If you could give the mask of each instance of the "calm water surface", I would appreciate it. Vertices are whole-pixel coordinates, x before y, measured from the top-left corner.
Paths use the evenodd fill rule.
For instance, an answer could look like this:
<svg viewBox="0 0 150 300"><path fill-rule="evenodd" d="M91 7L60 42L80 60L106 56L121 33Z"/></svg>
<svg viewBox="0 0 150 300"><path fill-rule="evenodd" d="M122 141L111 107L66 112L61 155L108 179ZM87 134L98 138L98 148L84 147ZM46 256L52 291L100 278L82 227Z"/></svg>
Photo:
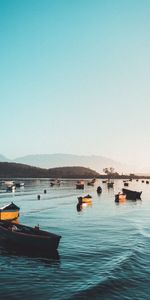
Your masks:
<svg viewBox="0 0 150 300"><path fill-rule="evenodd" d="M112 300L117 299L150 300L150 186L140 182L132 181L129 188L143 191L142 196L142 201L139 200L135 202L130 201L117 205L114 203L114 194L120 190L123 186L122 180L115 180L114 189L108 189L99 179L94 187L85 186L85 191L80 191L75 189L75 182L71 181L64 181L60 187L49 187L49 180L26 180L24 188L20 189L18 188L15 193L0 193L0 207L12 201L20 207L20 223L33 226L39 224L41 228L62 235L58 251L60 256L56 258L40 258L17 255L0 248L0 299L8 299L15 300L19 299L53 300L57 299L66 300L90 299L97 300L101 299ZM76 209L77 197L89 193L93 198L93 205L85 207L78 213ZM103 190L100 196L97 195L96 188L100 184ZM41 200L37 200L37 194L41 194ZM47 194L43 193L46 188Z"/></svg>

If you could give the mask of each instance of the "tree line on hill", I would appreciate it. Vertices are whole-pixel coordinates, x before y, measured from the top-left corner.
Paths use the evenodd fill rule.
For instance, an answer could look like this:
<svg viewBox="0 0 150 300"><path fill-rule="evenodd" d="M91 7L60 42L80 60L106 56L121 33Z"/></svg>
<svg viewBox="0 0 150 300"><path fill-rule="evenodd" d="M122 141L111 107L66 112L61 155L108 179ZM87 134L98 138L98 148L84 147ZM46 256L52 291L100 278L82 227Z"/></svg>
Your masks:
<svg viewBox="0 0 150 300"><path fill-rule="evenodd" d="M14 163L0 162L0 178L94 178L92 177L98 178L100 174L95 171L88 168L82 167L62 167L47 169L40 168L27 165L23 164Z"/></svg>

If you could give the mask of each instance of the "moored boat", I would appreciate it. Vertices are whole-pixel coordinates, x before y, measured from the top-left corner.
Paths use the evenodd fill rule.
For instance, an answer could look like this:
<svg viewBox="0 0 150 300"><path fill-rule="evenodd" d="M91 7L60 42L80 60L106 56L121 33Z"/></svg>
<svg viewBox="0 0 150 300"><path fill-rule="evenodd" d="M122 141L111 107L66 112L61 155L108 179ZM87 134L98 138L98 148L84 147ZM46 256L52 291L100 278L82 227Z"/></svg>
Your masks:
<svg viewBox="0 0 150 300"><path fill-rule="evenodd" d="M126 199L126 194L122 193L119 193L115 195L115 202L124 202Z"/></svg>
<svg viewBox="0 0 150 300"><path fill-rule="evenodd" d="M98 186L97 189L97 193L100 194L102 193L102 189L101 186Z"/></svg>
<svg viewBox="0 0 150 300"><path fill-rule="evenodd" d="M19 216L19 212L20 208L17 206L12 202L13 203L11 203L0 208L0 220L14 220L18 218Z"/></svg>
<svg viewBox="0 0 150 300"><path fill-rule="evenodd" d="M122 191L125 195L126 193L126 199L134 200L138 199L142 199L141 198L142 191L140 191L140 192L127 189L124 189L123 187Z"/></svg>
<svg viewBox="0 0 150 300"><path fill-rule="evenodd" d="M19 187L24 187L24 182L15 182L15 186L18 188Z"/></svg>
<svg viewBox="0 0 150 300"><path fill-rule="evenodd" d="M27 250L30 252L45 252L49 251L52 252L57 250L61 236L58 235L53 233L42 230L37 226L33 227L25 226L27 225L17 224L13 224L12 222L6 221L0 221L0 241L5 242L11 246L22 248L23 250Z"/></svg>
<svg viewBox="0 0 150 300"><path fill-rule="evenodd" d="M82 197L78 197L78 202L82 204L83 203L92 203L92 196L88 194L89 195L87 195L83 197L81 196Z"/></svg>
<svg viewBox="0 0 150 300"><path fill-rule="evenodd" d="M76 185L76 189L84 189L84 181L80 180L81 181L77 181Z"/></svg>
<svg viewBox="0 0 150 300"><path fill-rule="evenodd" d="M107 187L109 188L113 188L114 182L107 182Z"/></svg>
<svg viewBox="0 0 150 300"><path fill-rule="evenodd" d="M91 186L95 186L94 185L96 181L96 179L94 177L92 180L87 182L87 185Z"/></svg>

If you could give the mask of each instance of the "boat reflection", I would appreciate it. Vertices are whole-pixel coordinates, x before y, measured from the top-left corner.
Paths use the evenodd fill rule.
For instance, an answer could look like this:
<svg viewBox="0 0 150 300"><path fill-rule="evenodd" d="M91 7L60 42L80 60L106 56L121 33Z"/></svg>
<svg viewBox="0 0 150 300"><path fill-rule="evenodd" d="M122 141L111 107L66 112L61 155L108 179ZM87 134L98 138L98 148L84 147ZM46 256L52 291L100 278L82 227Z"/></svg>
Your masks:
<svg viewBox="0 0 150 300"><path fill-rule="evenodd" d="M92 207L92 203L81 203L83 204L79 203L76 205L77 212L78 211L79 212L83 210L84 208L88 207Z"/></svg>

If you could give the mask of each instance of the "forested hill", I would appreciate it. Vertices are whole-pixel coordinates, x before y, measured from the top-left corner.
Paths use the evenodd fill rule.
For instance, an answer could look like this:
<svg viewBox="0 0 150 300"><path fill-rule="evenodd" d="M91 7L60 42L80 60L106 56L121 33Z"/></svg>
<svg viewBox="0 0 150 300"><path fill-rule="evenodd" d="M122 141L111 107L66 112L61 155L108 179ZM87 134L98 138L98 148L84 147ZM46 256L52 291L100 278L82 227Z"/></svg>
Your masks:
<svg viewBox="0 0 150 300"><path fill-rule="evenodd" d="M62 167L56 168L46 169L35 167L30 166L28 165L16 163L0 162L0 178L73 178L88 178L99 177L100 174L95 171L88 168L75 166L76 167Z"/></svg>

